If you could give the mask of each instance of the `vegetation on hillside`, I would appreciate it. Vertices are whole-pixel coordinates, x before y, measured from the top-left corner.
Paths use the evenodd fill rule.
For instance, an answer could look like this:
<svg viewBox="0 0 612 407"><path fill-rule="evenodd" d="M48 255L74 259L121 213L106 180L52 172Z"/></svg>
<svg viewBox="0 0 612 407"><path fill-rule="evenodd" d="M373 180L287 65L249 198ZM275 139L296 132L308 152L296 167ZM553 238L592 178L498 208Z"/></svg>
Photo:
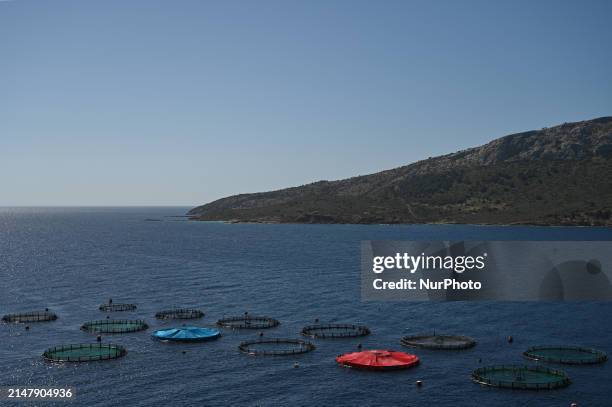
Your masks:
<svg viewBox="0 0 612 407"><path fill-rule="evenodd" d="M193 219L245 222L318 223L450 223L570 225L612 225L612 116L578 123L568 123L552 128L506 136L480 147L425 160L406 166L374 174L336 181L320 181L312 184L270 192L238 195L221 199L193 209L189 213Z"/></svg>

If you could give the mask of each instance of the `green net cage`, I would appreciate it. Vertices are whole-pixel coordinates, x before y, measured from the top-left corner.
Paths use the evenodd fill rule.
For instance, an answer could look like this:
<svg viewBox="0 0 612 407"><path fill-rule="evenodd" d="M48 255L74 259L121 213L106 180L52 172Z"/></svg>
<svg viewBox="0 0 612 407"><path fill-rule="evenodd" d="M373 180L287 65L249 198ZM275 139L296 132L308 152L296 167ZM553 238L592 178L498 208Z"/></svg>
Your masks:
<svg viewBox="0 0 612 407"><path fill-rule="evenodd" d="M175 308L173 309L160 311L155 314L156 319L195 319L202 318L205 313L200 310L196 309L184 308Z"/></svg>
<svg viewBox="0 0 612 407"><path fill-rule="evenodd" d="M127 333L145 330L149 327L146 322L142 320L110 320L99 320L86 322L81 327L82 330L94 333Z"/></svg>
<svg viewBox="0 0 612 407"><path fill-rule="evenodd" d="M286 356L306 353L315 349L315 345L309 342L299 339L281 339L276 338L272 339L264 339L247 341L241 342L238 348L241 352L253 356Z"/></svg>
<svg viewBox="0 0 612 407"><path fill-rule="evenodd" d="M113 303L108 303L106 304L102 304L99 306L99 310L105 312L114 312L133 311L137 309L137 308L136 304L120 303L115 304Z"/></svg>
<svg viewBox="0 0 612 407"><path fill-rule="evenodd" d="M308 337L324 339L331 338L344 338L359 337L369 335L371 332L369 328L363 325L345 324L319 324L317 325L312 325L306 326L302 329L301 334Z"/></svg>
<svg viewBox="0 0 612 407"><path fill-rule="evenodd" d="M473 381L479 384L493 387L530 390L547 390L565 387L571 383L570 379L565 372L540 366L499 365L479 368L473 371L472 376Z"/></svg>
<svg viewBox="0 0 612 407"><path fill-rule="evenodd" d="M47 349L43 354L43 358L49 361L62 362L82 362L117 359L126 355L127 351L124 347L113 344L107 344L97 343L95 344L74 344L57 346Z"/></svg>
<svg viewBox="0 0 612 407"><path fill-rule="evenodd" d="M476 345L476 341L470 337L458 335L445 335L434 334L430 335L422 335L404 336L399 342L404 346L418 348L440 350L459 350L468 349Z"/></svg>
<svg viewBox="0 0 612 407"><path fill-rule="evenodd" d="M52 312L46 311L35 311L33 312L15 313L11 314L7 314L2 317L2 321L9 323L25 323L54 321L58 318L56 314Z"/></svg>
<svg viewBox="0 0 612 407"><path fill-rule="evenodd" d="M235 329L263 329L272 328L277 326L281 323L276 319L264 316L252 316L248 314L243 315L245 316L240 316L223 318L218 320L216 324L221 327Z"/></svg>
<svg viewBox="0 0 612 407"><path fill-rule="evenodd" d="M546 362L566 364L593 364L602 363L607 360L607 354L602 351L590 348L575 346L534 346L526 350L523 355L528 358L534 360Z"/></svg>

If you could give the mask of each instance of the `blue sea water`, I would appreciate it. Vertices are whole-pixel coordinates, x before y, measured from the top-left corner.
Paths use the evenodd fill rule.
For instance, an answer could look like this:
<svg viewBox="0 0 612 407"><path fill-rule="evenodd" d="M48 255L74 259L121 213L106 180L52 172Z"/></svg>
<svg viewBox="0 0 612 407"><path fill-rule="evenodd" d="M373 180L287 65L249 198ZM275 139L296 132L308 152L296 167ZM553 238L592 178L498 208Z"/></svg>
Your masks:
<svg viewBox="0 0 612 407"><path fill-rule="evenodd" d="M612 362L591 366L561 366L574 380L568 388L551 391L517 391L482 387L470 381L471 370L487 364L533 363L523 360L520 353L531 344L580 344L612 352L612 303L393 302L362 302L360 298L360 240L471 240L612 240L612 230L603 228L492 227L449 225L386 226L382 225L268 225L195 222L179 217L189 208L0 208L0 314L49 308L60 316L56 322L32 324L29 332L20 324L0 324L0 386L75 387L77 396L74 405L127 406L172 405L244 405L248 406L305 405L340 406L569 406L572 401L582 406L612 406ZM249 312L277 317L282 325L264 333L268 337L298 337L301 327L318 319L322 322L359 322L368 325L374 333L362 339L316 340L316 351L293 357L249 357L237 352L239 341L254 338L257 333L225 331L219 340L200 344L167 344L150 339L151 331L174 323L155 321L154 312L174 306L198 307L207 313L199 324L212 327L218 318ZM78 329L87 320L106 318L97 306L112 297L115 302L137 302L138 310L112 316L146 319L152 328L145 332L108 336L103 339L127 346L129 355L119 360L74 364L54 364L43 361L41 354L47 347L68 343L95 342L95 336ZM479 345L467 351L453 352L414 350L422 364L410 370L386 373L366 372L338 367L334 361L337 354L355 350L359 342L366 348L388 348L402 350L398 341L403 335L434 330L476 337ZM415 386L416 379L425 382L420 389ZM515 338L513 344L505 341L509 334Z"/></svg>

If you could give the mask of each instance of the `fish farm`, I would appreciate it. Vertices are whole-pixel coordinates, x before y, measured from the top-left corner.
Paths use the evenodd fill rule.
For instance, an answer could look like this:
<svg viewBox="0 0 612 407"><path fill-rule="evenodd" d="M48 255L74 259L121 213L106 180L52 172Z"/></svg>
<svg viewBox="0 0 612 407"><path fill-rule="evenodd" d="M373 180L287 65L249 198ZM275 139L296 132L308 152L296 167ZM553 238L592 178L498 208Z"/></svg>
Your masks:
<svg viewBox="0 0 612 407"><path fill-rule="evenodd" d="M3 316L2 321L9 323L24 323L55 321L58 318L56 314L52 312L46 311L34 311L36 312L31 312L8 314Z"/></svg>
<svg viewBox="0 0 612 407"><path fill-rule="evenodd" d="M149 327L146 322L142 320L108 320L99 320L86 322L81 327L82 330L94 333L107 333L111 334L118 333L127 333L145 330Z"/></svg>
<svg viewBox="0 0 612 407"><path fill-rule="evenodd" d="M555 363L566 364L593 364L602 363L607 360L607 353L595 349L572 346L536 346L528 349L523 353L524 356L532 360Z"/></svg>
<svg viewBox="0 0 612 407"><path fill-rule="evenodd" d="M435 333L432 335L424 335L406 336L401 339L400 342L403 346L428 349L441 350L459 350L468 349L476 345L476 341L472 338L466 336L452 335L436 335Z"/></svg>
<svg viewBox="0 0 612 407"><path fill-rule="evenodd" d="M243 341L238 347L241 352L253 356L286 356L306 353L315 349L315 345L309 342L299 339L260 339L262 340Z"/></svg>
<svg viewBox="0 0 612 407"><path fill-rule="evenodd" d="M479 384L494 387L514 389L537 390L549 390L568 386L571 382L566 373L562 371L539 366L514 366L501 365L499 366L494 366L478 368L472 374L473 381Z"/></svg>
<svg viewBox="0 0 612 407"><path fill-rule="evenodd" d="M545 390L561 388L572 383L565 372L541 366L500 365L478 368L472 372L471 377L474 382L486 386L502 388ZM373 371L383 371L405 369L420 365L420 360L417 355L391 350L362 350L359 344L359 351L346 353L336 357L335 361L342 366ZM57 362L84 362L116 359L127 355L126 347L115 344L102 344L100 335L96 344L71 344L49 348L42 355L45 360ZM524 351L523 356L536 361L573 364L592 364L605 362L608 356L605 352L589 348L574 346L533 346ZM315 345L307 340L297 339L263 338L263 331L258 338L241 342L238 346L239 352L253 356L289 356L315 351ZM405 336L400 341L402 345L414 348L456 350L472 348L477 341L470 337L458 335L440 335L434 334ZM163 328L155 331L150 335L159 341L181 343L210 341L220 338L220 329L184 325L179 327ZM372 333L367 326L354 324L315 324L302 327L300 334L315 339L363 337ZM85 322L80 329L97 334L111 334L143 331L150 327L144 320L112 319ZM218 319L216 326L234 329L262 329L275 327L280 324L279 320L265 316L245 315ZM27 322L50 321L57 319L57 314L46 311L8 314L1 319L5 322ZM204 313L198 309L184 308L175 308L155 313L156 318L161 320L176 319L192 319L204 317ZM134 304L114 304L110 302L99 307L105 310L125 311L137 309ZM300 367L296 361L293 367ZM417 379L417 386L423 383Z"/></svg>
<svg viewBox="0 0 612 407"><path fill-rule="evenodd" d="M155 316L158 319L196 319L204 317L204 312L196 309L182 308L176 308L174 309L161 311L156 313Z"/></svg>
<svg viewBox="0 0 612 407"><path fill-rule="evenodd" d="M369 328L363 325L341 324L329 324L325 325L310 325L303 328L301 334L308 337L321 339L332 338L344 338L359 337L369 335L371 332Z"/></svg>
<svg viewBox="0 0 612 407"><path fill-rule="evenodd" d="M348 367L367 370L376 370L380 371L405 369L413 367L419 364L419 359L416 355L390 350L367 350L358 352L348 353L336 357L336 362L341 365Z"/></svg>
<svg viewBox="0 0 612 407"><path fill-rule="evenodd" d="M264 316L252 316L247 313L246 312L244 316L240 316L224 318L218 320L216 324L221 327L235 329L263 329L272 328L277 326L281 323L276 319Z"/></svg>
<svg viewBox="0 0 612 407"><path fill-rule="evenodd" d="M43 353L43 357L48 361L61 362L84 362L116 359L124 356L128 353L125 348L118 345L97 343L95 344L73 344L53 347L48 349Z"/></svg>
<svg viewBox="0 0 612 407"><path fill-rule="evenodd" d="M219 338L221 334L219 330L210 328L189 326L183 326L185 327L156 330L151 336L162 341L187 342L199 342L213 340Z"/></svg>
<svg viewBox="0 0 612 407"><path fill-rule="evenodd" d="M108 303L106 304L102 304L99 306L99 310L105 312L114 312L133 311L137 309L137 308L136 304L118 304Z"/></svg>

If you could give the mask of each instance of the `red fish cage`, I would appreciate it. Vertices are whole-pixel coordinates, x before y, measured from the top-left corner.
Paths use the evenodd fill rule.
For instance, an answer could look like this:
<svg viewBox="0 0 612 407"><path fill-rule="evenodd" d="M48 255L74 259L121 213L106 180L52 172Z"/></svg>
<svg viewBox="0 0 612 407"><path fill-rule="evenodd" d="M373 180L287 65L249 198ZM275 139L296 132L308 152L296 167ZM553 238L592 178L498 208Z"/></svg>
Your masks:
<svg viewBox="0 0 612 407"><path fill-rule="evenodd" d="M336 357L336 362L344 366L353 368L369 370L382 371L405 369L413 367L419 364L419 359L416 355L390 350L368 350L359 352L347 353Z"/></svg>

